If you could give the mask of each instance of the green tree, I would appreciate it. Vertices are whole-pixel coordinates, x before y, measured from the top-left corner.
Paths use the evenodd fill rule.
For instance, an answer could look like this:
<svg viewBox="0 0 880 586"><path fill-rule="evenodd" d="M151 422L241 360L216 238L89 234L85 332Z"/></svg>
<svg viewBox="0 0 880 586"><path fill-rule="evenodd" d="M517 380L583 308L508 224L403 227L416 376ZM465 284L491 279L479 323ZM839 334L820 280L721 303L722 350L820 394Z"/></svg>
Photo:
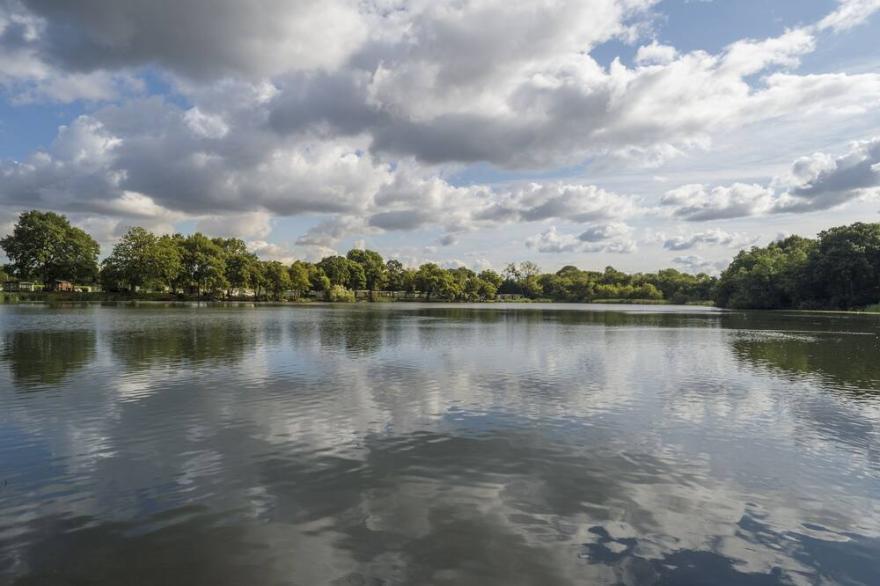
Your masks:
<svg viewBox="0 0 880 586"><path fill-rule="evenodd" d="M258 259L255 254L248 251L246 244L243 240L235 238L214 238L213 242L222 249L226 266L225 275L229 287L238 289L253 288L254 272Z"/></svg>
<svg viewBox="0 0 880 586"><path fill-rule="evenodd" d="M307 270L311 289L318 291L326 291L332 286L329 279L324 272L317 264L302 262L302 264Z"/></svg>
<svg viewBox="0 0 880 586"><path fill-rule="evenodd" d="M493 270L487 269L482 271L479 275L480 279L493 285L496 290L502 285L503 281L503 277Z"/></svg>
<svg viewBox="0 0 880 586"><path fill-rule="evenodd" d="M47 283L57 279L61 279L76 282L93 282L98 276L97 258L99 253L99 244L83 230L72 226L66 217L52 212L43 212L32 210L21 214L11 234L0 240L0 245L11 262L11 266L17 277L24 279L38 279Z"/></svg>
<svg viewBox="0 0 880 586"><path fill-rule="evenodd" d="M254 290L255 298L260 299L265 296L269 285L266 267L266 262L258 260L251 269L251 286Z"/></svg>
<svg viewBox="0 0 880 586"><path fill-rule="evenodd" d="M386 267L387 287L393 291L402 291L406 289L403 282L403 276L406 269L400 261L396 259L389 259L386 263Z"/></svg>
<svg viewBox="0 0 880 586"><path fill-rule="evenodd" d="M416 271L405 267L399 260L391 259L386 262L386 270L388 282L387 287L393 291L402 291L411 292L416 290Z"/></svg>
<svg viewBox="0 0 880 586"><path fill-rule="evenodd" d="M183 274L190 285L194 286L198 295L207 292L219 291L227 287L225 254L222 248L206 236L200 233L195 233L185 238L182 243L182 258Z"/></svg>
<svg viewBox="0 0 880 586"><path fill-rule="evenodd" d="M291 266L289 270L290 280L290 288L294 293L294 295L298 298L304 293L308 291L311 287L310 272L310 265L301 261L295 261Z"/></svg>
<svg viewBox="0 0 880 586"><path fill-rule="evenodd" d="M448 271L433 263L427 263L420 266L416 274L415 279L418 290L424 292L426 296L426 300L430 300L432 296L450 300L455 299L461 292L459 284Z"/></svg>
<svg viewBox="0 0 880 586"><path fill-rule="evenodd" d="M340 256L324 257L317 265L328 279L330 285L337 285L346 286L350 279L351 263L347 258Z"/></svg>
<svg viewBox="0 0 880 586"><path fill-rule="evenodd" d="M101 276L105 287L126 289L133 291L146 286L160 287L168 285L181 270L181 260L179 250L169 238L161 238L141 227L133 227L128 230L114 247L111 255L106 258L102 264Z"/></svg>
<svg viewBox="0 0 880 586"><path fill-rule="evenodd" d="M365 286L371 292L382 289L386 285L387 279L387 267L381 255L375 251L369 250L352 249L347 254L348 260L358 264L362 269L364 274Z"/></svg>
<svg viewBox="0 0 880 586"><path fill-rule="evenodd" d="M280 261L269 261L264 264L265 268L265 277L268 291L274 300L280 300L284 298L284 293L290 289L291 285L291 280L289 271Z"/></svg>
<svg viewBox="0 0 880 586"><path fill-rule="evenodd" d="M717 286L716 303L723 307L763 309L776 309L800 306L809 293L804 282L805 271L808 258L815 242L798 237L792 237L782 241L772 243L766 247L754 247L740 252L722 274Z"/></svg>
<svg viewBox="0 0 880 586"><path fill-rule="evenodd" d="M347 280L344 284L345 286L353 291L364 289L367 285L367 280L365 272L363 268L360 264L351 261L347 261L350 263L348 272L349 276Z"/></svg>
<svg viewBox="0 0 880 586"><path fill-rule="evenodd" d="M880 302L880 224L855 223L851 225L832 228L819 234L818 243L811 251L805 272L811 275L812 281L809 285L821 305L843 309L864 306Z"/></svg>

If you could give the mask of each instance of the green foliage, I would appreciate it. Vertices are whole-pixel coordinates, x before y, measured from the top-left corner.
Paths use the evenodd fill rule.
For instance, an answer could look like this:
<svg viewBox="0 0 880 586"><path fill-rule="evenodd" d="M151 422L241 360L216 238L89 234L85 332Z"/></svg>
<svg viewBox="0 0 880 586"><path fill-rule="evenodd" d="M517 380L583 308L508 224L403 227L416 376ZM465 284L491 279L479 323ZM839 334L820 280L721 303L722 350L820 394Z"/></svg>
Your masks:
<svg viewBox="0 0 880 586"><path fill-rule="evenodd" d="M277 261L262 261L248 251L244 241L233 238L210 238L202 234L157 236L141 228L129 229L102 264L101 280L109 290L160 289L215 294L231 288L253 289L257 298L281 299L290 292L296 298L311 290L324 291L327 299L354 300L354 290L364 289L422 293L427 300L492 300L500 293L512 293L527 298L574 302L613 300L669 301L676 303L715 301L719 306L737 308L841 308L876 307L880 302L880 224L859 223L825 230L815 239L793 236L769 245L741 251L719 279L703 274L693 275L666 268L655 273L625 273L610 266L601 271L587 271L568 265L554 273L543 273L532 261L508 265L501 274L487 269L478 274L467 268L446 269L429 262L413 270L394 259L384 262L381 255L371 250L350 250L346 256L328 256L316 264L297 261L288 267ZM96 279L98 246L94 239L60 215L49 212L30 211L21 214L12 234L0 241L11 262L0 271L0 281L10 278L49 281L60 279L84 283Z"/></svg>
<svg viewBox="0 0 880 586"><path fill-rule="evenodd" d="M424 292L428 301L433 297L449 300L454 300L461 292L460 282L456 280L451 272L444 269L433 263L427 263L420 266L415 276L415 282L418 290Z"/></svg>
<svg viewBox="0 0 880 586"><path fill-rule="evenodd" d="M364 275L364 281L366 288L372 291L381 289L386 285L387 279L387 268L381 255L375 251L367 250L353 249L348 252L347 256L348 260L355 263L361 267Z"/></svg>
<svg viewBox="0 0 880 586"><path fill-rule="evenodd" d="M496 290L501 287L503 282L503 278L496 272L490 269L482 271L479 275L479 279L487 283L492 285Z"/></svg>
<svg viewBox="0 0 880 586"><path fill-rule="evenodd" d="M20 279L37 279L47 283L59 279L82 283L94 282L98 274L97 258L99 253L99 244L84 231L71 225L66 217L52 212L42 212L35 210L21 213L12 234L0 240L0 245L11 262L12 271Z"/></svg>
<svg viewBox="0 0 880 586"><path fill-rule="evenodd" d="M354 290L359 290L364 289L367 285L367 278L363 267L355 262L349 261L349 276L346 282L344 283L347 288Z"/></svg>
<svg viewBox="0 0 880 586"><path fill-rule="evenodd" d="M849 226L837 227L821 232L816 246L809 258L806 271L813 279L815 299L826 307L847 308L865 306L880 301L880 224L855 223Z"/></svg>
<svg viewBox="0 0 880 586"><path fill-rule="evenodd" d="M348 303L355 302L355 296L354 292L340 285L332 285L326 292L326 297L327 301L336 302L346 302Z"/></svg>
<svg viewBox="0 0 880 586"><path fill-rule="evenodd" d="M226 288L229 284L226 278L226 263L224 251L219 245L201 233L195 233L185 238L182 242L182 261L184 278L190 286L195 287L197 294L217 291Z"/></svg>
<svg viewBox="0 0 880 586"><path fill-rule="evenodd" d="M393 291L399 291L412 292L416 290L416 271L405 267L399 260L391 259L386 262L387 288Z"/></svg>
<svg viewBox="0 0 880 586"><path fill-rule="evenodd" d="M110 256L102 263L101 278L104 288L110 290L126 289L132 291L142 287L162 288L170 286L182 269L181 252L174 241L168 237L158 237L139 226L130 229L115 246Z"/></svg>
<svg viewBox="0 0 880 586"><path fill-rule="evenodd" d="M350 276L350 268L353 263L346 258L341 256L324 257L317 265L328 279L331 286L336 285L343 286L349 282Z"/></svg>
<svg viewBox="0 0 880 586"><path fill-rule="evenodd" d="M253 253L248 252L245 241L234 238L214 238L213 242L222 250L226 266L225 277L229 287L238 289L253 288L254 284L255 274L259 260Z"/></svg>
<svg viewBox="0 0 880 586"><path fill-rule="evenodd" d="M722 307L765 309L794 308L823 308L846 309L867 306L880 301L880 224L858 223L822 231L816 240L793 236L765 247L755 247L747 251L741 251L722 275L717 289L716 302Z"/></svg>
<svg viewBox="0 0 880 586"><path fill-rule="evenodd" d="M285 292L291 288L291 280L288 268L278 261L269 261L264 264L264 268L265 282L267 291L274 300L278 301L283 299Z"/></svg>
<svg viewBox="0 0 880 586"><path fill-rule="evenodd" d="M314 269L313 265L300 261L295 261L291 266L289 270L290 282L290 288L293 292L295 297L299 297L304 293L308 291L311 287L310 271Z"/></svg>

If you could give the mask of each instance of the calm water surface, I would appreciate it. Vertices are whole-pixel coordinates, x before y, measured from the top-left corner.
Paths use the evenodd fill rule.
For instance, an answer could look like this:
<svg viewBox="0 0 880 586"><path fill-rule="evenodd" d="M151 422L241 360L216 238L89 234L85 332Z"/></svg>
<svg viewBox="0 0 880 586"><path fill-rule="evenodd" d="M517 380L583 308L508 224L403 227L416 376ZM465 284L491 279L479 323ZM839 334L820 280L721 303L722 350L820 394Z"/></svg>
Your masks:
<svg viewBox="0 0 880 586"><path fill-rule="evenodd" d="M880 316L738 313L689 308L391 304L374 306L0 306L0 583L45 585L528 584L880 584Z"/></svg>

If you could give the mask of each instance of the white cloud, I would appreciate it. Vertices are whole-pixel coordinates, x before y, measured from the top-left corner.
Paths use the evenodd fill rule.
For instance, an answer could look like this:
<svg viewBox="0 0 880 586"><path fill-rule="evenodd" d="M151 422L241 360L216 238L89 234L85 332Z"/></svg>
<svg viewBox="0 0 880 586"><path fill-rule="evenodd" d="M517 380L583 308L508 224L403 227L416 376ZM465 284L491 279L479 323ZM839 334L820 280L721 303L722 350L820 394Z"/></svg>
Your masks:
<svg viewBox="0 0 880 586"><path fill-rule="evenodd" d="M754 244L760 239L737 233L731 233L718 229L711 229L706 231L694 233L687 235L678 235L667 238L663 238L663 247L668 250L679 251L702 248L706 246L722 246L730 248L742 248Z"/></svg>
<svg viewBox="0 0 880 586"><path fill-rule="evenodd" d="M462 234L515 224L543 224L529 241L536 250L624 252L636 248L626 222L641 215L665 222L716 220L827 209L874 194L877 186L877 142L860 143L842 157L819 153L797 161L789 174L764 182L753 179L718 186L699 177L661 196L663 214L650 215L644 202L656 203L656 193L619 184L600 186L588 176L598 170L658 167L707 151L728 131L795 120L807 126L857 120L880 109L880 73L798 73L798 66L828 35L858 25L878 9L878 0L843 0L821 22L790 29L774 38L737 40L717 52L687 51L651 39L650 25L663 7L655 0L548 0L539 6L528 0L469 0L449 4L417 0L235 2L100 0L84 3L24 0L0 5L0 85L11 99L62 102L81 99L103 102L60 129L52 146L17 161L0 162L0 205L7 211L37 206L112 220L103 230L110 238L122 225L140 221L165 228L187 218L208 232L241 235L257 243L270 241L273 216L311 215L317 219L294 247L333 248L346 238L433 228L427 240L454 250ZM521 170L520 180L502 184L457 185L450 177L471 163ZM600 64L590 51L615 39L638 47L633 64ZM668 237L669 247L727 246L705 232ZM145 67L174 89L176 98L146 97ZM558 180L560 167L588 163L580 179ZM571 234L558 233L550 224L570 226Z"/></svg>
<svg viewBox="0 0 880 586"><path fill-rule="evenodd" d="M678 55L678 51L673 46L658 44L655 39L650 45L644 45L639 48L636 55L635 60L638 65L667 65L675 60Z"/></svg>
<svg viewBox="0 0 880 586"><path fill-rule="evenodd" d="M836 208L854 200L880 194L880 137L853 143L845 154L835 157L825 153L818 153L796 160L787 174L772 180L766 185L736 183L730 186L709 187L699 184L686 185L666 192L661 199L661 204L672 209L675 216L691 221L719 220L768 214L812 212Z"/></svg>
<svg viewBox="0 0 880 586"><path fill-rule="evenodd" d="M593 226L579 236L572 234L560 233L554 225L540 234L530 237L526 241L526 246L536 250L541 253L596 253L600 252L624 254L635 252L637 243L628 237L631 229L621 224L602 226Z"/></svg>
<svg viewBox="0 0 880 586"><path fill-rule="evenodd" d="M271 214L262 211L226 216L208 216L200 219L196 226L197 230L214 236L233 237L248 239L261 239L267 237L272 231Z"/></svg>
<svg viewBox="0 0 880 586"><path fill-rule="evenodd" d="M686 272L695 274L699 273L716 274L720 273L729 263L726 261L711 261L697 255L686 255L673 258L673 263Z"/></svg>
<svg viewBox="0 0 880 586"><path fill-rule="evenodd" d="M774 204L774 195L772 190L761 185L736 183L730 186L720 186L712 188L698 184L686 185L666 192L661 199L662 205L674 207L674 215L690 221L700 221L726 219L756 215L770 211Z"/></svg>
<svg viewBox="0 0 880 586"><path fill-rule="evenodd" d="M838 0L839 8L824 18L818 23L817 28L821 30L830 29L836 32L841 32L859 25L880 9L880 0Z"/></svg>

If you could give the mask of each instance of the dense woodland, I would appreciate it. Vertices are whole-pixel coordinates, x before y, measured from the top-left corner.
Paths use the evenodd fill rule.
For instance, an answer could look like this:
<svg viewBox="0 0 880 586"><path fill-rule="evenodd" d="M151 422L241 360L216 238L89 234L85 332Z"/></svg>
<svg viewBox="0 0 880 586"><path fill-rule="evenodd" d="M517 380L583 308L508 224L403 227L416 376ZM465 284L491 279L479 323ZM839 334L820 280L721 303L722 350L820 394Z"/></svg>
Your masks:
<svg viewBox="0 0 880 586"><path fill-rule="evenodd" d="M316 296L332 301L354 301L354 291L399 291L430 300L467 301L495 300L499 295L567 302L587 302L601 300L633 300L684 303L713 301L721 307L770 309L777 308L860 308L880 302L880 224L856 224L822 232L816 240L793 236L770 245L741 251L719 279L705 274L691 275L670 268L653 273L628 274L609 267L602 271L586 271L569 265L554 273L543 273L532 261L509 265L500 273L489 269L478 273L466 268L445 268L430 262L413 269L371 250L351 249L346 256L329 256L316 263L265 261L248 251L244 241L234 238L212 238L198 232L190 235L157 235L138 227L131 228L99 265L99 245L88 233L71 225L66 217L50 212L29 211L22 214L12 233L0 242L10 262L0 273L0 280L15 278L49 283L59 279L80 283L99 283L105 291L138 294L157 292L189 297L234 298L248 292L260 299L277 300Z"/></svg>

